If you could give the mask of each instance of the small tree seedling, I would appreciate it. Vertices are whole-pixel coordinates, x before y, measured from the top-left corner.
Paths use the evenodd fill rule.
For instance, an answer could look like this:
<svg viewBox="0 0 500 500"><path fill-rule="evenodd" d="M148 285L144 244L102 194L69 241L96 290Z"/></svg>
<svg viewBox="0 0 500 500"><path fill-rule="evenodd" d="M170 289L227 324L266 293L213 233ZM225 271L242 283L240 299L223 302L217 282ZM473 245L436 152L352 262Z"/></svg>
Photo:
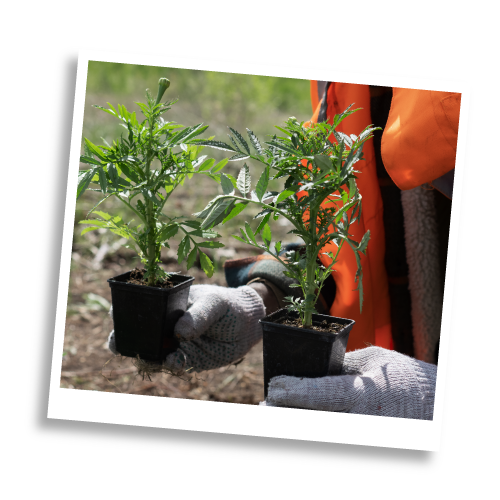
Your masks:
<svg viewBox="0 0 500 500"><path fill-rule="evenodd" d="M95 107L119 119L126 132L111 144L97 145L84 138L84 152L79 161L92 167L87 170L81 170L79 174L77 199L88 189L100 192L103 196L87 215L94 214L99 219L86 219L78 223L88 225L81 234L100 228L106 228L129 241L145 266L146 272L144 276L149 286L168 279L168 274L159 266L161 247L169 247L168 241L179 233L183 234L178 251L178 263L187 258L187 268L192 267L198 254L202 268L210 278L214 269L212 261L201 249L224 247L222 243L212 240L220 235L212 229L201 227L201 222L183 217L171 217L164 211L168 209L168 201L175 189L195 174L204 175L220 182L220 172L229 160L225 159L215 165L215 160L199 155L204 146L194 144L194 139L209 127L202 124L186 127L171 121L165 121L162 116L177 101L160 102L170 83L168 79L160 78L156 100L147 91L147 103L136 103L144 116L144 121L138 121L135 112L129 112L123 104L115 107L108 103L109 109L99 106ZM114 196L137 216L137 221L124 222L121 217L96 210L104 201Z"/></svg>
<svg viewBox="0 0 500 500"><path fill-rule="evenodd" d="M291 117L285 124L284 128L277 127L285 136L275 136L263 147L253 132L247 128L249 143L240 133L230 128L231 145L216 141L196 141L198 143L232 152L231 160L251 158L263 164L265 168L252 191L249 166L244 163L237 180L238 196L231 181L222 174L220 178L223 194L212 200L204 210L195 215L203 220L200 228L207 230L236 217L249 204L257 205L262 209L255 218L260 220L255 230L247 221L240 235L233 235L236 239L271 254L285 266L285 275L296 280L295 286L302 288L303 298L288 297L290 311L298 311L304 327L311 327L316 302L326 279L332 272L342 248L346 243L355 254L357 265L355 280L360 299L360 309L363 303L362 271L360 254L365 254L370 235L368 230L359 242L354 240L349 233L349 227L361 217L361 197L356 182L356 177L360 172L354 168L357 162L363 159L363 144L373 137L373 131L379 129L369 126L357 136L349 136L335 130L342 120L356 111L350 109L352 105L342 113L335 116L332 123L304 124ZM293 226L292 232L304 242L305 251L291 251L281 255L282 241L272 242L271 221L286 218ZM282 192L268 192L268 184L271 179L286 178ZM328 265L317 264L320 252L327 256ZM337 250L324 252L324 247L332 243Z"/></svg>

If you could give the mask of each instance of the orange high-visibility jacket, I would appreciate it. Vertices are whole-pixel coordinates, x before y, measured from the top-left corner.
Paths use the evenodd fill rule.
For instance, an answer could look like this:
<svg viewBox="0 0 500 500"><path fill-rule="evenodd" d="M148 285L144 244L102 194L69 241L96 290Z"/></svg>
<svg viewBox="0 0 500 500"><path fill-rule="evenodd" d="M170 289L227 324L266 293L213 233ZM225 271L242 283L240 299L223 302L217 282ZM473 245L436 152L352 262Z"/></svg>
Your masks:
<svg viewBox="0 0 500 500"><path fill-rule="evenodd" d="M394 88L389 116L382 138L382 155L384 166L394 182L402 190L411 189L438 178L454 168L455 162L460 104L460 94L445 92ZM363 348L370 344L392 349L388 281L384 263L385 243L382 200L377 176L373 144L369 141L363 146L364 161L358 162L356 169L361 171L357 184L362 197L363 210L360 224L356 223L349 229L353 238L359 241L368 229L371 233L366 255L362 257L364 297L363 310L360 315L359 297L354 280L357 267L354 254L348 246L342 248L333 275L336 285L336 296L329 313L334 316L354 319L356 323L350 335L348 351ZM347 134L358 134L371 123L369 86L332 82L329 87L327 97L327 120L331 123L335 114L339 114L352 104L361 110L346 118L340 125L338 130ZM321 102L316 81L311 81L311 97L314 113L311 121L317 122ZM326 248L335 252L336 248ZM324 264L328 264L326 257Z"/></svg>

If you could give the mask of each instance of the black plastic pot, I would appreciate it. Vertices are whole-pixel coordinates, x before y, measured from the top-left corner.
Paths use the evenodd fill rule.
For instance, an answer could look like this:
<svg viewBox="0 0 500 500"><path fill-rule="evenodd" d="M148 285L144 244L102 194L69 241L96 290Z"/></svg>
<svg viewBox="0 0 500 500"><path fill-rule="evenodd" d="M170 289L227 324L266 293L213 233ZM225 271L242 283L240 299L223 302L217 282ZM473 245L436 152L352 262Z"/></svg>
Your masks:
<svg viewBox="0 0 500 500"><path fill-rule="evenodd" d="M194 280L193 277L174 274L170 276L170 280L177 284L173 287L165 289L127 283L131 271L107 280L111 288L116 349L121 355L131 357L139 357L144 360L156 362L162 362L168 354L175 351L179 344L173 333L175 324L185 311L187 307L189 288Z"/></svg>
<svg viewBox="0 0 500 500"><path fill-rule="evenodd" d="M313 314L313 324L318 324L324 321L345 325L339 333L329 333L284 325L275 322L287 317L292 318L298 318L298 314L289 312L283 308L260 320L263 331L264 385L264 393L267 398L269 381L275 376L284 375L299 377L315 378L330 375L337 375L341 373L349 334L355 321L347 319L317 314Z"/></svg>

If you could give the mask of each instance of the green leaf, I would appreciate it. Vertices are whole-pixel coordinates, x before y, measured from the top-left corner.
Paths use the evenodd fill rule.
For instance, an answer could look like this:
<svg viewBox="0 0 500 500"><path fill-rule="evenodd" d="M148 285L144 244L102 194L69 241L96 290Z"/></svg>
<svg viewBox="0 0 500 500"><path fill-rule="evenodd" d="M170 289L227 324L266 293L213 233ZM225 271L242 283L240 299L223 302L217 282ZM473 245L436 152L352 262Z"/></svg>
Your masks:
<svg viewBox="0 0 500 500"><path fill-rule="evenodd" d="M228 161L235 161L247 159L249 158L249 155L242 153L237 153L229 158Z"/></svg>
<svg viewBox="0 0 500 500"><path fill-rule="evenodd" d="M196 259L197 252L197 248L195 247L189 254L187 260L187 264L186 262L187 269L190 269L193 265Z"/></svg>
<svg viewBox="0 0 500 500"><path fill-rule="evenodd" d="M214 266L211 260L205 253L201 252L199 252L200 260L200 262L202 269L209 278L212 277L214 270Z"/></svg>
<svg viewBox="0 0 500 500"><path fill-rule="evenodd" d="M91 142L86 138L84 138L85 143L90 152L102 160L105 161L107 160L105 155L103 153L100 148L99 148Z"/></svg>
<svg viewBox="0 0 500 500"><path fill-rule="evenodd" d="M219 162L212 168L211 173L212 174L214 174L218 172L223 169L226 164L228 163L228 159L225 158Z"/></svg>
<svg viewBox="0 0 500 500"><path fill-rule="evenodd" d="M229 178L226 174L222 173L221 176L221 185L223 192L224 195L230 195L234 194L234 188L233 184Z"/></svg>
<svg viewBox="0 0 500 500"><path fill-rule="evenodd" d="M202 146L207 146L216 149L227 151L235 152L235 149L232 147L223 142L219 141L211 140L195 140L191 143Z"/></svg>
<svg viewBox="0 0 500 500"><path fill-rule="evenodd" d="M296 193L292 190L284 190L284 191L280 193L276 199L276 204L280 203L281 202Z"/></svg>
<svg viewBox="0 0 500 500"><path fill-rule="evenodd" d="M275 252L279 254L279 253L281 249L282 244L281 241L277 241L275 245Z"/></svg>
<svg viewBox="0 0 500 500"><path fill-rule="evenodd" d="M319 168L322 173L324 173L332 171L332 163L329 157L324 155L314 155L314 162L317 168Z"/></svg>
<svg viewBox="0 0 500 500"><path fill-rule="evenodd" d="M229 214L222 222L222 224L224 224L228 221L235 217L240 213L241 213L247 204L248 203L242 202L235 205L235 206Z"/></svg>
<svg viewBox="0 0 500 500"><path fill-rule="evenodd" d="M277 149L287 153L293 156L297 156L299 152L275 140L268 142L265 143Z"/></svg>
<svg viewBox="0 0 500 500"><path fill-rule="evenodd" d="M249 222L245 222L245 226L246 232L248 236L254 243L255 244L257 244L256 239L251 227L248 223Z"/></svg>
<svg viewBox="0 0 500 500"><path fill-rule="evenodd" d="M179 245L178 252L178 263L180 263L185 259L189 252L191 246L191 242L190 237L186 235L181 241Z"/></svg>
<svg viewBox="0 0 500 500"><path fill-rule="evenodd" d="M112 184L115 189L118 189L118 175L117 170L115 165L111 163L110 162L107 166L107 170L110 180Z"/></svg>
<svg viewBox="0 0 500 500"><path fill-rule="evenodd" d="M250 192L251 182L249 168L245 162L239 174L237 180L237 187L241 194L245 197Z"/></svg>
<svg viewBox="0 0 500 500"><path fill-rule="evenodd" d="M262 237L267 247L268 246L269 246L271 242L272 236L271 230L269 225L267 224L265 224L262 231Z"/></svg>
<svg viewBox="0 0 500 500"><path fill-rule="evenodd" d="M255 135L251 130L247 128L247 132L251 143L252 145L259 155L263 155L263 151L259 141L257 137Z"/></svg>
<svg viewBox="0 0 500 500"><path fill-rule="evenodd" d="M250 149L248 144L239 132L238 132L234 129L230 127L228 127L233 134L237 139L238 141L243 147L248 154L249 156L250 154Z"/></svg>
<svg viewBox="0 0 500 500"><path fill-rule="evenodd" d="M215 159L207 159L201 164L197 171L200 172L204 171L209 170L211 169L215 162Z"/></svg>
<svg viewBox="0 0 500 500"><path fill-rule="evenodd" d="M255 234L259 234L268 222L272 214L272 212L269 212L264 216L257 229L255 233Z"/></svg>
<svg viewBox="0 0 500 500"><path fill-rule="evenodd" d="M255 193L259 201L262 201L262 199L267 190L267 188L269 181L269 168L267 165L265 169L263 172L260 177L255 189Z"/></svg>
<svg viewBox="0 0 500 500"><path fill-rule="evenodd" d="M98 169L89 169L91 170L84 171L80 171L79 173L77 193L77 199L79 199L83 193L84 193L91 181L94 176L95 172Z"/></svg>
<svg viewBox="0 0 500 500"><path fill-rule="evenodd" d="M99 229L99 227L95 226L91 226L84 228L81 233L82 236L88 232Z"/></svg>
<svg viewBox="0 0 500 500"><path fill-rule="evenodd" d="M106 194L107 188L107 178L103 168L101 166L98 171L100 187L101 187L101 191L105 194Z"/></svg>
<svg viewBox="0 0 500 500"><path fill-rule="evenodd" d="M247 241L244 239L236 235L231 235L232 237L241 242L247 244Z"/></svg>
<svg viewBox="0 0 500 500"><path fill-rule="evenodd" d="M156 240L160 243L169 239L176 235L178 231L178 225L176 224L170 224L168 225L163 227L160 232Z"/></svg>
<svg viewBox="0 0 500 500"><path fill-rule="evenodd" d="M234 203L234 200L230 199L221 199L220 201L216 201L211 208L210 212L201 225L201 229L206 229L210 228L225 211L228 207Z"/></svg>
<svg viewBox="0 0 500 500"><path fill-rule="evenodd" d="M80 161L81 163L97 165L101 165L102 163L102 162L91 157L82 155L81 157L80 155Z"/></svg>
<svg viewBox="0 0 500 500"><path fill-rule="evenodd" d="M366 250L370 237L370 230L368 230L364 235L362 239L357 248L359 252L365 254Z"/></svg>
<svg viewBox="0 0 500 500"><path fill-rule="evenodd" d="M208 248L220 248L224 247L224 244L221 243L216 241L209 241L207 242L203 242L197 243L198 248L199 247Z"/></svg>

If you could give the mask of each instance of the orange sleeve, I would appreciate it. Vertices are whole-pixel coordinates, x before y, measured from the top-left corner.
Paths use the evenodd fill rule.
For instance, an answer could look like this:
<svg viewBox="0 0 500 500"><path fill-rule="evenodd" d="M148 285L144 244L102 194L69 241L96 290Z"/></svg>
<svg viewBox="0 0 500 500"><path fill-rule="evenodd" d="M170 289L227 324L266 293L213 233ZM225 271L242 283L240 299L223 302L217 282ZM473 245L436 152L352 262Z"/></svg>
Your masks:
<svg viewBox="0 0 500 500"><path fill-rule="evenodd" d="M382 157L385 168L397 186L404 191L435 180L454 168L455 164L461 97L460 93L394 88L391 108L382 139Z"/></svg>

